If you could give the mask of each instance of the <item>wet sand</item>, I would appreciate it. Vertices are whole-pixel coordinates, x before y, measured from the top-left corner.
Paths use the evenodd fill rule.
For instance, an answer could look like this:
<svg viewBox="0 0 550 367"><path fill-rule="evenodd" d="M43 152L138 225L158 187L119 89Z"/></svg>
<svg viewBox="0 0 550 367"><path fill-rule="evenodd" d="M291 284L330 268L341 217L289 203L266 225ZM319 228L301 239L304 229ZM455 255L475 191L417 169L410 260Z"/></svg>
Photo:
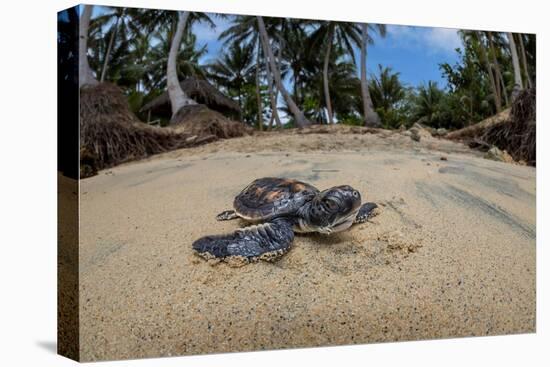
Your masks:
<svg viewBox="0 0 550 367"><path fill-rule="evenodd" d="M80 298L81 356L83 360L115 359L409 340L535 332L535 168L486 160L459 144L427 138L418 143L401 134L303 134L287 133L238 138L156 156L147 160L116 167L81 182ZM238 221L216 222L215 214L231 207L232 199L249 181L262 176L281 176L305 180L321 189L346 183L360 190L364 199L380 204L380 214L371 221L335 235L297 235L291 250L276 263L260 262L236 268L224 263L211 264L192 254L191 243L201 236L232 231L244 223Z"/></svg>

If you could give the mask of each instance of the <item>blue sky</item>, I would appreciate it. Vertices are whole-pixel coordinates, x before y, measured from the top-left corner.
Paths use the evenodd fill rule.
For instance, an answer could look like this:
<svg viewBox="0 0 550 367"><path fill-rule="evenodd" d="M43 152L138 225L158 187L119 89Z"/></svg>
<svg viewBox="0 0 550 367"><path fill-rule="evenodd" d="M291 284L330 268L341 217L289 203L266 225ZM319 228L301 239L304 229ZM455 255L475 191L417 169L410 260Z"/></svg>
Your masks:
<svg viewBox="0 0 550 367"><path fill-rule="evenodd" d="M420 27L393 25L388 25L386 38L382 38L375 33L374 37L375 44L368 47L368 68L369 74L378 70L378 64L389 66L395 71L399 72L401 80L408 85L414 86L434 80L441 86L445 86L446 82L441 75L439 64L445 62L453 64L459 59L455 49L462 47L461 42L456 29L444 28ZM216 58L222 46L217 39L219 34L225 30L230 23L226 20L215 19L216 29L213 30L206 26L201 24L194 25L193 31L196 36L200 45L207 44L209 53L202 59L206 62ZM357 60L360 54L357 50Z"/></svg>

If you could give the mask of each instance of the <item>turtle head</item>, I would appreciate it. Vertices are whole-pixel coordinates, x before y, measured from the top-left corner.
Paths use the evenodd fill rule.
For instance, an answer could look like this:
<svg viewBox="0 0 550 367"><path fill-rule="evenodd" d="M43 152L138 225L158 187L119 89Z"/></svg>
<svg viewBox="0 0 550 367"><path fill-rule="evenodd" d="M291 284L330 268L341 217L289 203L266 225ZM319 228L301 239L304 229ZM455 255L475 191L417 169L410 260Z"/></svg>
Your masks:
<svg viewBox="0 0 550 367"><path fill-rule="evenodd" d="M361 196L358 191L347 185L343 185L330 188L319 193L312 201L308 216L309 221L308 225L311 230L323 233L330 233L342 231L348 228L352 225L358 211L361 205Z"/></svg>

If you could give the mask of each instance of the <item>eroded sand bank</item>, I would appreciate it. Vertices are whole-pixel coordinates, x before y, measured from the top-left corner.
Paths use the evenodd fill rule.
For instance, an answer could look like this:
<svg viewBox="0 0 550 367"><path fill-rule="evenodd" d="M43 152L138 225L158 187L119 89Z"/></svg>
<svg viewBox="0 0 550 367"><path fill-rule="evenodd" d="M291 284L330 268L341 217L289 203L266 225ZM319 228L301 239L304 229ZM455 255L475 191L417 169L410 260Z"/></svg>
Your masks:
<svg viewBox="0 0 550 367"><path fill-rule="evenodd" d="M182 150L105 171L81 182L80 306L82 356L84 360L112 359L404 340L447 337L533 332L535 325L535 168L490 161L480 158L461 145L430 139L417 143L402 135L269 134L223 141L188 150ZM215 215L231 206L232 199L247 183L260 176L282 176L304 180L322 188L346 183L361 191L364 198L381 204L381 213L370 222L336 235L298 235L289 253L276 263L257 263L238 268L222 263L213 266L192 254L191 243L200 236L231 231L243 224L238 221L216 222Z"/></svg>

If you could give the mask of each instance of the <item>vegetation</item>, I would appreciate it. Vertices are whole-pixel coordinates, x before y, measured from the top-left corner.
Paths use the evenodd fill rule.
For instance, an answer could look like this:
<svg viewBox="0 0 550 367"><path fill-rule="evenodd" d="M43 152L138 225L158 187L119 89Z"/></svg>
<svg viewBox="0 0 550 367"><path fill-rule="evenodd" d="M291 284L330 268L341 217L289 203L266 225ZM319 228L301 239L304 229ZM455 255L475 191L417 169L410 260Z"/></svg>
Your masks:
<svg viewBox="0 0 550 367"><path fill-rule="evenodd" d="M442 63L439 68L447 85L437 85L433 80L417 86L407 85L400 79L401 75L388 65L379 65L371 76L366 73L367 47L373 43L373 34L378 34L382 43L387 29L382 25L245 16L224 16L230 26L218 35L223 44L220 53L209 58L207 46L198 44L193 24L215 28L218 16L214 14L143 9L101 7L96 16L92 16L92 6L86 6L82 15L86 35L81 41L81 50L87 50L88 61L81 73L84 83L94 85L105 80L115 84L126 93L131 110L142 120L157 119L162 116L145 116L140 110L143 106L168 90L172 104L172 117L184 106L195 103L178 85L190 76L207 81L239 105L241 121L258 129L336 123L376 126L391 129L410 126L417 122L436 128L457 129L473 124L509 107L522 89L535 87L535 35L477 31L459 31L463 46L456 50L459 60L454 64Z"/></svg>
<svg viewBox="0 0 550 367"><path fill-rule="evenodd" d="M382 126L386 128L397 128L402 124L407 125L407 103L411 98L410 92L399 79L399 73L394 71L389 67L383 67L379 64L378 69L378 75L373 75L369 84L369 90L372 100L374 106L376 106L376 111L381 118Z"/></svg>

